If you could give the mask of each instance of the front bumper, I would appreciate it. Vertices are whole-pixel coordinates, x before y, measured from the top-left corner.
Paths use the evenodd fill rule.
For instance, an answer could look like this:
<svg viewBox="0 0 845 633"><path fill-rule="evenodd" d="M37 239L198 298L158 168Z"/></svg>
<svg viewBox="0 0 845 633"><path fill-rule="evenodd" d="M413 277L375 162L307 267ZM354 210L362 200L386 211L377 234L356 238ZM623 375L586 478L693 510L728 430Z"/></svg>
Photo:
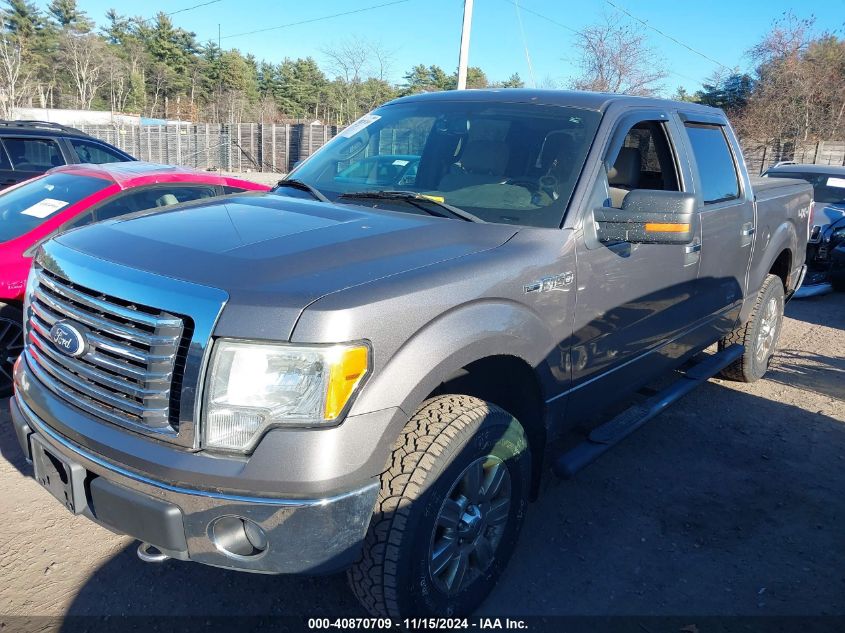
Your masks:
<svg viewBox="0 0 845 633"><path fill-rule="evenodd" d="M357 557L378 494L378 484L375 480L362 487L328 497L315 499L295 499L245 496L241 494L189 488L156 480L108 461L57 433L16 395L11 401L12 420L22 449L30 459L33 436L54 455L85 469L85 498L78 512L116 532L128 534L153 545L169 557L221 567L261 573L327 573L345 568ZM227 552L212 536L211 526L219 517L245 518L258 525L267 537L267 548L257 555L243 556Z"/></svg>

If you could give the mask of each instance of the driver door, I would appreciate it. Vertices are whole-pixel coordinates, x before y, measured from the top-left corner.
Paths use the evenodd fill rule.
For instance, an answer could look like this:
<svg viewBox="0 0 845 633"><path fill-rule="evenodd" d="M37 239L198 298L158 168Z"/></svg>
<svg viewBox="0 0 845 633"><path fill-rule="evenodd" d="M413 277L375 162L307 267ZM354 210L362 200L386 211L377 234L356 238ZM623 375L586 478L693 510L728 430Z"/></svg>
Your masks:
<svg viewBox="0 0 845 633"><path fill-rule="evenodd" d="M690 327L704 316L697 300L695 287L699 266L700 224L695 220L693 244L601 243L596 237L592 211L596 207L621 208L628 193L635 190L684 191L684 184L692 181L681 167L686 161L678 160L678 146L673 141L676 131L667 111L642 111L624 116L611 135L605 154L604 167L599 171L585 213L584 229L576 243L578 290L571 355L572 371L571 412L594 410L597 402L604 405L627 395L674 364L696 345L696 339L688 334Z"/></svg>

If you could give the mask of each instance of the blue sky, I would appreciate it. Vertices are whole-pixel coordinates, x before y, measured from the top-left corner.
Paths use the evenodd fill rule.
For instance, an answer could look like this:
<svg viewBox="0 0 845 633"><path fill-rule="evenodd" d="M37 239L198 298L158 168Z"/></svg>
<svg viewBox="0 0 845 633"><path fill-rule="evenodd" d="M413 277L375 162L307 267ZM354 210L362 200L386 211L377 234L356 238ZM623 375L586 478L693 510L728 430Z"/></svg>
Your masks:
<svg viewBox="0 0 845 633"><path fill-rule="evenodd" d="M313 0L309 2L282 0L223 0L171 16L178 26L195 32L200 41L216 39L219 24L224 48L235 48L275 63L286 57L312 56L323 63L322 50L353 36L377 42L392 53L391 78L396 81L415 63L437 64L451 72L456 67L463 5L463 0L411 0L355 14L248 35L238 34L382 4L392 0ZM791 8L801 18L815 14L819 29L842 31L845 26L845 0L826 0L814 3L791 0L715 0L692 2L681 0L612 0L617 4L661 31L729 67L750 65L744 52L768 30L773 20ZM600 20L603 14L614 10L606 0L519 0L525 39L538 84L548 78L560 85L577 72L575 35L564 26L575 30ZM470 63L482 67L491 79L503 79L516 71L527 81L529 73L513 0L475 0ZM648 38L672 71L664 87L668 94L680 85L694 91L718 66L651 30L647 30ZM107 9L114 6L122 13L151 17L158 11L175 12L209 0L173 0L126 4L115 0L79 0L79 4L100 24ZM535 15L531 10L548 17L559 25Z"/></svg>

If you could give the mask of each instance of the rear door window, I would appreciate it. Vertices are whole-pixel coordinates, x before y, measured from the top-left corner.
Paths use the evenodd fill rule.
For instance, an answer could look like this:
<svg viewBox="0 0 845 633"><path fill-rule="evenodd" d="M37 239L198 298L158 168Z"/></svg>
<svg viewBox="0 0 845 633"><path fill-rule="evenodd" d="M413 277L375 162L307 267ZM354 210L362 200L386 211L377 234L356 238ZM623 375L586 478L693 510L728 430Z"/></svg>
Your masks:
<svg viewBox="0 0 845 633"><path fill-rule="evenodd" d="M23 171L42 172L65 163L58 144L53 140L49 139L27 138L4 138L3 142L11 160L13 167L16 171Z"/></svg>
<svg viewBox="0 0 845 633"><path fill-rule="evenodd" d="M96 220L101 221L149 209L162 208L190 201L213 197L217 195L216 187L212 185L184 185L147 187L131 190L100 206L96 211Z"/></svg>
<svg viewBox="0 0 845 633"><path fill-rule="evenodd" d="M102 144L96 142L75 138L68 138L68 140L76 152L81 163L100 164L116 162L125 162L126 158L114 150Z"/></svg>
<svg viewBox="0 0 845 633"><path fill-rule="evenodd" d="M739 182L735 164L722 126L705 124L687 123L685 126L698 169L700 179L699 186L705 204L712 204L739 198L740 193Z"/></svg>

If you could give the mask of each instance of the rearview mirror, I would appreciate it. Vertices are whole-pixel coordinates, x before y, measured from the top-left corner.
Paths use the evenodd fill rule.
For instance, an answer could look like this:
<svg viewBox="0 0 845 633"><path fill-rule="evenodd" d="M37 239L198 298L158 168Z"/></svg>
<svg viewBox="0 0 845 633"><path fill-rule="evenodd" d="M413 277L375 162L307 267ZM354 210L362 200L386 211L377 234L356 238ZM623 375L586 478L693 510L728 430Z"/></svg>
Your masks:
<svg viewBox="0 0 845 633"><path fill-rule="evenodd" d="M599 242L618 242L664 244L690 244L694 238L695 196L689 193L654 190L633 190L625 196L621 209L603 207L593 210Z"/></svg>

